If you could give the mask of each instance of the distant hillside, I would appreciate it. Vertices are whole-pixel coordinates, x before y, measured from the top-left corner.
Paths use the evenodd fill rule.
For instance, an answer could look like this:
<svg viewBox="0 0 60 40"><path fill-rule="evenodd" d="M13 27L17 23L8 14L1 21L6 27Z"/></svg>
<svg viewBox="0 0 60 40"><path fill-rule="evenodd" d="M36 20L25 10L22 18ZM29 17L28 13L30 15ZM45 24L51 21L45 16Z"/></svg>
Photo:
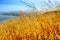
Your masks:
<svg viewBox="0 0 60 40"><path fill-rule="evenodd" d="M10 15L15 16L19 16L20 12L21 11L16 11L12 12L0 12L0 15Z"/></svg>

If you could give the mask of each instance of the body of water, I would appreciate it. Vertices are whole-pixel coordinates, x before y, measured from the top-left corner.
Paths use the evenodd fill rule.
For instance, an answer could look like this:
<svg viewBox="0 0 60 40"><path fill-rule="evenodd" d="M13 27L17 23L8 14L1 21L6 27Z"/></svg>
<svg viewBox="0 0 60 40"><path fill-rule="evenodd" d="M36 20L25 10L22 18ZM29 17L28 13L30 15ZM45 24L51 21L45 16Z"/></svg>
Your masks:
<svg viewBox="0 0 60 40"><path fill-rule="evenodd" d="M0 15L0 22L2 22L6 20L16 18L18 16L14 16L4 15Z"/></svg>

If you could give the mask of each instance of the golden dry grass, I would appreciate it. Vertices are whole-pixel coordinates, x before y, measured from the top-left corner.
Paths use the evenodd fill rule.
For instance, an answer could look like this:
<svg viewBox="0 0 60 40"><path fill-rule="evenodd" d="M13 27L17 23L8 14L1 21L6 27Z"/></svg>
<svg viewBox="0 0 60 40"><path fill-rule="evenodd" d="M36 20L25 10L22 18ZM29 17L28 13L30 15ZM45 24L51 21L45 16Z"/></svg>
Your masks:
<svg viewBox="0 0 60 40"><path fill-rule="evenodd" d="M60 40L60 11L53 11L51 12L47 12L44 14L35 14L31 15L33 14L29 15L28 15L24 17L19 18L15 20L12 20L2 24L0 24L0 40Z"/></svg>

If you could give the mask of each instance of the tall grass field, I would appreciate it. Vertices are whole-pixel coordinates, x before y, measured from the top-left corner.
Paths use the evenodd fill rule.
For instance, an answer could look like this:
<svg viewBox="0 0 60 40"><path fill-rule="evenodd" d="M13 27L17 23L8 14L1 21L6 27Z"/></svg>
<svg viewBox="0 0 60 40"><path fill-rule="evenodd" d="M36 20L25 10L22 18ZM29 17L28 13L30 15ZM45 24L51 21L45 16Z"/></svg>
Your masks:
<svg viewBox="0 0 60 40"><path fill-rule="evenodd" d="M39 13L35 13L26 15L28 16L24 16L11 20L7 21L3 23L0 23L0 40L60 40L60 11L49 11L51 12Z"/></svg>

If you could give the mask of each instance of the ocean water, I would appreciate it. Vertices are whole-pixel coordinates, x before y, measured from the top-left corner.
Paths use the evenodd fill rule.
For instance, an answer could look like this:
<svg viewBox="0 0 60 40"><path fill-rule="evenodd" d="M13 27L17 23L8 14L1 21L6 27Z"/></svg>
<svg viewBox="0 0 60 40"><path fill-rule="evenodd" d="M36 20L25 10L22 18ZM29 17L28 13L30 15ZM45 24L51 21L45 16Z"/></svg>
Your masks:
<svg viewBox="0 0 60 40"><path fill-rule="evenodd" d="M18 16L14 16L4 15L0 15L0 22L7 21L5 20L16 18Z"/></svg>

